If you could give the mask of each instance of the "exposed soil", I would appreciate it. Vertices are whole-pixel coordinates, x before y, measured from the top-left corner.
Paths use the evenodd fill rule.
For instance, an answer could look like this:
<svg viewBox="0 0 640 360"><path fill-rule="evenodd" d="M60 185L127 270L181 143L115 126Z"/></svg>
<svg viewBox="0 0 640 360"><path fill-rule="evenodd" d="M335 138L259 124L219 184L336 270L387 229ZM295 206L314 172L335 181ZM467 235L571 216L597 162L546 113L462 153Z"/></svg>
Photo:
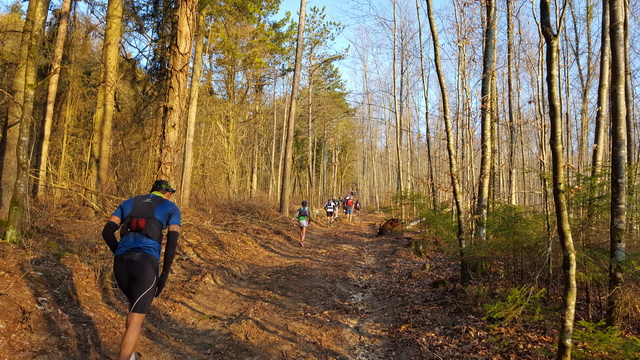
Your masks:
<svg viewBox="0 0 640 360"><path fill-rule="evenodd" d="M298 245L297 226L270 209L253 204L226 210L225 215L216 209L194 211L183 215L183 231L173 273L165 290L154 302L152 310L145 322L143 336L138 351L146 359L473 359L546 358L556 338L530 328L524 333L531 334L531 342L502 342L499 350L493 345L500 335L493 333L494 341L489 343L489 332L476 311L478 304L466 304L457 299L463 290L456 285L456 265L439 252L429 252L425 258L417 258L407 246L415 234L396 232L377 237L378 225L384 220L381 215L363 214L351 226L341 220L331 228L320 222L312 223L304 248ZM116 357L126 315L126 301L113 281L110 253L99 236L103 221L68 220L36 221L34 240L25 246L0 245L0 359L107 359Z"/></svg>

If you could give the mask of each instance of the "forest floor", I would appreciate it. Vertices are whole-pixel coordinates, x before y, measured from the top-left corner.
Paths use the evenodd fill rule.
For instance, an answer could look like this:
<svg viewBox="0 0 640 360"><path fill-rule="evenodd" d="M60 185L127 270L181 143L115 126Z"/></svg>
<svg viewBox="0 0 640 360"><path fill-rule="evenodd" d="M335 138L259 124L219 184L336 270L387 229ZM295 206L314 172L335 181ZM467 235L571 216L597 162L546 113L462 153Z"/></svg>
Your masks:
<svg viewBox="0 0 640 360"><path fill-rule="evenodd" d="M172 275L164 292L156 299L144 325L143 335L138 350L143 359L536 359L552 357L557 336L553 331L529 324L513 324L503 327L492 327L483 319L482 300L458 285L458 266L455 255L447 255L434 245L420 258L408 245L421 234L413 232L396 232L376 237L378 226L384 219L381 214L361 214L352 225L344 224L344 216L332 227L325 225L322 213L309 229L305 247L298 246L298 227L272 209L254 204L223 207L183 213L183 231ZM126 315L125 300L113 281L110 253L99 235L104 221L61 218L35 214L33 240L21 246L0 245L0 359L115 359L122 334Z"/></svg>

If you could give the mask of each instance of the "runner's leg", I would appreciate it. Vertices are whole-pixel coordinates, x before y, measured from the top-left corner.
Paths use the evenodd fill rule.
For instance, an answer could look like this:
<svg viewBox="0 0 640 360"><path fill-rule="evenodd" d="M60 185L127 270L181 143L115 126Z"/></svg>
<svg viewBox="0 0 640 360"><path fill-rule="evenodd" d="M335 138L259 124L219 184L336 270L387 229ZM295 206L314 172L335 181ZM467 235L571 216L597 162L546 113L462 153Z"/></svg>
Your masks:
<svg viewBox="0 0 640 360"><path fill-rule="evenodd" d="M127 317L126 324L126 330L121 343L119 355L118 360L129 360L134 352L136 348L140 338L142 329L142 325L145 318L146 314L134 313L130 312Z"/></svg>

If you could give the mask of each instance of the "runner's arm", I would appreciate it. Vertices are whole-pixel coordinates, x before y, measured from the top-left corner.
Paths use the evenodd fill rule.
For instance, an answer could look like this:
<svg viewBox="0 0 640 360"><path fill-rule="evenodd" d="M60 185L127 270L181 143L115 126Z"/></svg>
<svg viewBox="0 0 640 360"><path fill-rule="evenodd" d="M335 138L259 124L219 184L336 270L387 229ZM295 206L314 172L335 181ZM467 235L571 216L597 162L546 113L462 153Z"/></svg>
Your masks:
<svg viewBox="0 0 640 360"><path fill-rule="evenodd" d="M117 237L116 239L115 233L120 226L121 220L119 217L112 215L107 222L104 227L102 232L102 236L105 242L114 254L117 249L118 245Z"/></svg>
<svg viewBox="0 0 640 360"><path fill-rule="evenodd" d="M165 248L163 265L162 272L158 280L158 285L156 293L156 297L159 295L165 286L169 275L170 269L176 253L178 240L180 231L180 225L169 225L168 227L167 240Z"/></svg>

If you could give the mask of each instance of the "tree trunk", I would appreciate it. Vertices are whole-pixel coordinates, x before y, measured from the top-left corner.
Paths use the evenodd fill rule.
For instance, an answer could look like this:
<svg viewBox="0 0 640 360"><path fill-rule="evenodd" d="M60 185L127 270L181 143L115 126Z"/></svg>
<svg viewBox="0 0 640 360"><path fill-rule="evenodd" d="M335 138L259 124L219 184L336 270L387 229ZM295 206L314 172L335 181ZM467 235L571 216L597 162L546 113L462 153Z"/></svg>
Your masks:
<svg viewBox="0 0 640 360"><path fill-rule="evenodd" d="M161 140L158 177L174 183L180 183L182 172L181 164L184 150L181 143L183 139L184 118L187 107L187 97L183 96L187 92L188 76L192 45L194 37L196 21L195 20L198 0L181 0L176 4L177 8L172 23L172 29L171 52L169 62L169 76L165 104L163 108L162 120L163 126Z"/></svg>
<svg viewBox="0 0 640 360"><path fill-rule="evenodd" d="M274 69L273 90L273 132L271 141L270 162L270 166L268 192L268 198L271 199L273 191L274 183L276 178L275 173L275 157L276 151L277 129L277 69Z"/></svg>
<svg viewBox="0 0 640 360"><path fill-rule="evenodd" d="M284 157L284 163L282 177L282 182L280 198L280 208L279 210L282 215L289 215L289 203L291 192L291 172L293 160L293 144L294 138L296 109L298 93L299 81L301 67L303 46L305 17L306 9L306 0L300 0L300 8L298 30L296 48L296 54L294 72L288 116L286 142Z"/></svg>
<svg viewBox="0 0 640 360"><path fill-rule="evenodd" d="M621 289L623 282L623 265L625 261L626 253L626 192L627 184L626 171L627 159L626 104L625 89L626 85L624 37L628 29L625 28L625 0L609 0L610 20L611 64L611 131L612 135L611 204L610 237L609 292L607 303L607 313L606 317L607 325L612 326L619 324L620 316Z"/></svg>
<svg viewBox="0 0 640 360"><path fill-rule="evenodd" d="M11 243L18 243L22 238L22 227L24 220L24 215L30 195L29 186L29 167L30 163L29 146L35 92L37 85L37 60L39 56L42 39L49 6L49 0L30 0L36 2L33 14L33 26L27 39L28 48L25 66L24 78L24 98L19 125L19 136L15 151L17 167L15 181L9 207L8 217L4 239Z"/></svg>
<svg viewBox="0 0 640 360"><path fill-rule="evenodd" d="M459 179L459 174L453 140L452 127L449 111L449 103L445 76L441 64L440 49L437 30L433 15L432 4L432 0L426 0L427 8L427 13L433 40L434 54L434 60L441 91L443 115L445 126L450 175L453 192L453 199L456 207L457 227L458 225L457 234L461 263L461 282L465 285L469 283L470 279L469 267L466 256L466 245L464 215L462 207L463 197L460 190Z"/></svg>
<svg viewBox="0 0 640 360"><path fill-rule="evenodd" d="M48 156L49 152L49 145L54 109L58 87L58 83L60 72L60 68L68 26L71 0L63 0L60 10L59 17L58 28L54 44L54 53L51 66L51 73L48 88L45 117L43 125L43 137L39 162L38 183L36 197L42 197L45 193L44 189L47 182L47 169L49 160Z"/></svg>
<svg viewBox="0 0 640 360"><path fill-rule="evenodd" d="M397 54L398 50L397 43L397 18L396 13L397 1L394 0L393 5L393 85L394 113L396 132L395 131L397 166L397 184L396 189L397 193L400 197L400 216L402 220L405 220L405 211L404 202L402 199L404 188L402 149L402 116L399 103L400 101L397 88Z"/></svg>
<svg viewBox="0 0 640 360"><path fill-rule="evenodd" d="M630 33L629 28L630 15L629 0L624 0L624 7L625 11L624 22L625 33L624 38L624 53L626 70L625 71L625 87L626 107L626 131L627 153L627 166L629 167L633 165L633 157L635 144L635 140L633 128L634 114L634 103L635 103L631 78L632 79L630 59L629 48L630 50ZM633 190L635 188L630 186L629 190ZM633 212L629 214L633 217ZM628 195L633 196L633 193Z"/></svg>
<svg viewBox="0 0 640 360"><path fill-rule="evenodd" d="M103 58L105 71L104 73L103 84L105 89L104 108L101 133L100 156L98 172L98 187L103 189L108 179L112 178L109 169L111 150L113 119L113 115L115 108L115 94L118 77L119 59L119 46L122 34L122 26L123 0L110 0L108 5L107 22L107 27L105 31L105 38Z"/></svg>
<svg viewBox="0 0 640 360"><path fill-rule="evenodd" d="M486 239L486 226L488 207L490 183L490 176L492 161L492 125L495 111L494 104L495 93L492 91L495 74L496 60L496 55L495 48L497 36L497 21L495 0L488 0L485 2L486 10L486 25L484 33L483 69L481 91L481 161L480 174L475 213L475 218L476 224L474 237L477 244L482 244Z"/></svg>
<svg viewBox="0 0 640 360"><path fill-rule="evenodd" d="M312 146L313 138L312 120L313 120L312 114L313 94L313 47L309 53L309 64L308 85L307 122L307 192L306 196L309 204L314 204L313 193L315 190L314 178L313 161L312 162L313 154L313 150Z"/></svg>
<svg viewBox="0 0 640 360"><path fill-rule="evenodd" d="M595 199L597 186L600 181L601 171L602 173L603 156L605 148L605 132L608 127L609 121L609 91L611 51L611 47L609 29L610 25L609 4L606 0L602 2L602 13L600 63L600 68L598 92L594 136L594 141L591 165L591 176L590 193L587 214L587 224L591 224L594 215Z"/></svg>
<svg viewBox="0 0 640 360"><path fill-rule="evenodd" d="M191 80L191 85L189 91L189 99L185 143L182 180L180 184L181 194L181 205L187 207L190 201L190 195L193 161L193 148L199 91L202 72L201 67L203 55L205 31L206 24L205 22L207 14L205 8L198 14L197 21L197 27L193 65Z"/></svg>
<svg viewBox="0 0 640 360"><path fill-rule="evenodd" d="M431 146L431 137L429 121L429 108L428 89L429 83L425 75L424 49L422 33L422 25L421 21L419 0L416 0L416 8L418 25L420 57L421 77L423 88L423 94L425 105L425 133L427 152L427 159L429 175L429 182L431 194L432 206L433 211L438 209L438 199L434 177L433 160Z"/></svg>
<svg viewBox="0 0 640 360"><path fill-rule="evenodd" d="M546 60L547 74L546 79L548 91L549 115L551 128L550 145L552 156L552 173L553 191L559 240L563 251L563 267L564 277L563 300L563 311L557 357L559 359L571 359L572 338L577 290L576 285L576 258L571 231L567 206L565 176L564 170L562 134L562 115L560 110L558 57L559 41L558 34L561 30L565 7L563 7L558 27L558 33L554 32L551 23L550 7L549 0L542 0L540 4L541 28L546 44Z"/></svg>
<svg viewBox="0 0 640 360"><path fill-rule="evenodd" d="M514 79L513 38L512 11L512 6L513 0L507 0L507 56L508 108L509 130L509 157L508 161L509 165L508 186L508 194L509 204L513 205L517 205L515 171L516 143L517 139L515 113L515 96Z"/></svg>
<svg viewBox="0 0 640 360"><path fill-rule="evenodd" d="M12 85L12 99L8 104L7 115L0 133L0 135L5 134L2 139L5 150L2 162L2 176L0 186L1 197L0 210L0 220L6 220L9 213L10 204L17 175L17 149L20 137L20 122L22 117L26 82L26 70L29 58L29 52L30 40L38 25L40 18L38 12L43 10L38 5L42 5L42 1L36 0L31 0L29 3L21 38L20 48L18 52L18 61Z"/></svg>
<svg viewBox="0 0 640 360"><path fill-rule="evenodd" d="M586 148L589 124L589 119L588 114L590 89L593 77L591 28L593 5L589 0L585 5L587 13L585 25L587 57L585 74L582 68L581 57L582 47L580 43L580 37L578 31L578 26L575 11L573 6L573 2L569 2L569 5L573 19L574 39L574 43L572 46L573 54L577 65L581 88L580 127L580 134L578 152L578 167L579 171L583 171L586 158Z"/></svg>

